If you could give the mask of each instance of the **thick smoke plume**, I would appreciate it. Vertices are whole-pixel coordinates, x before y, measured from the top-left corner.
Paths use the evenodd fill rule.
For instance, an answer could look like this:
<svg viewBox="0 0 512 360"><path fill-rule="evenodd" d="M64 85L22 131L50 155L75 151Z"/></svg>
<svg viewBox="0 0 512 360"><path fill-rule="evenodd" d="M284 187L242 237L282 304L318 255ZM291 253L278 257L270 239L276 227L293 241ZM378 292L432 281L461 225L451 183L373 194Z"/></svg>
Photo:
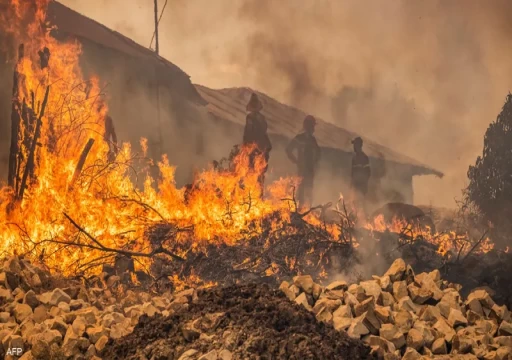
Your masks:
<svg viewBox="0 0 512 360"><path fill-rule="evenodd" d="M250 86L409 155L443 171L446 175L443 181L428 177L418 178L415 184L415 202L451 206L465 184L467 167L481 151L483 135L487 126L496 116L512 84L512 2L506 0L484 1L475 0L399 1L385 2L374 0L352 1L318 1L220 0L213 2L205 0L169 0L161 24L160 53L179 65L192 76L193 81L211 87ZM153 27L153 2L139 0L127 3L123 1L91 1L65 0L65 4L133 38L145 46L149 45Z"/></svg>

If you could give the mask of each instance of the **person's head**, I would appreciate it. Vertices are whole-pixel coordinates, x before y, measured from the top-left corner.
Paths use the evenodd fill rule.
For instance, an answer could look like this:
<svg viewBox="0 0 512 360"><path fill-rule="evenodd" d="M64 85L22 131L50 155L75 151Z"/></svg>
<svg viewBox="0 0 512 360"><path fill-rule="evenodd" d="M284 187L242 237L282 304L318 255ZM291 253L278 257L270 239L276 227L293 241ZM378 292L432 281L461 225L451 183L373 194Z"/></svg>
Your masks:
<svg viewBox="0 0 512 360"><path fill-rule="evenodd" d="M246 109L249 112L257 112L262 110L263 108L263 106L257 95L254 93L253 92L248 103Z"/></svg>
<svg viewBox="0 0 512 360"><path fill-rule="evenodd" d="M361 152L362 150L363 145L363 141L361 137L356 137L356 138L352 140L353 147L355 152Z"/></svg>
<svg viewBox="0 0 512 360"><path fill-rule="evenodd" d="M312 134L314 133L316 124L316 120L313 116L309 115L307 115L304 120L303 123L303 128L307 133Z"/></svg>

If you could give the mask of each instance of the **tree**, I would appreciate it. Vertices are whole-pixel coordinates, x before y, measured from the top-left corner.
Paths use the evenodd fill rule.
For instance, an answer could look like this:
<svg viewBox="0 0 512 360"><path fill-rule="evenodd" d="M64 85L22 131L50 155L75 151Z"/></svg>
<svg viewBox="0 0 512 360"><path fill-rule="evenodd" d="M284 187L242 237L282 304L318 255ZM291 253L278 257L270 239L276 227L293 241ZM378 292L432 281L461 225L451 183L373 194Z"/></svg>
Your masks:
<svg viewBox="0 0 512 360"><path fill-rule="evenodd" d="M512 229L512 94L509 93L501 112L495 121L490 124L484 136L483 155L478 157L474 166L470 166L468 172L469 184L464 193L467 200L476 207L484 219L492 224L491 235L496 244L504 246L511 243Z"/></svg>

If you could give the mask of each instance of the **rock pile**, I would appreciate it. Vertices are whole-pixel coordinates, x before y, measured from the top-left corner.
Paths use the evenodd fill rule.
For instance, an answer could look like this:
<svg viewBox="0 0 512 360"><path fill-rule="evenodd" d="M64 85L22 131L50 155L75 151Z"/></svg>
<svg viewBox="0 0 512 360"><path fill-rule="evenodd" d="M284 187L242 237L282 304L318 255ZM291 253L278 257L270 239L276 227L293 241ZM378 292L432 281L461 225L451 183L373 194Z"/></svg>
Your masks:
<svg viewBox="0 0 512 360"><path fill-rule="evenodd" d="M115 275L86 286L79 282L67 279L60 282L67 287L55 287L56 278L52 278L49 273L23 259L14 257L5 261L0 267L0 342L0 358L11 359L19 358L10 355L13 349L22 348L21 360L40 359L100 359L107 344L132 332L141 315L153 316L157 314L167 316L179 309L186 308L189 301L196 296L194 289L175 294L166 293L159 296L152 296L146 293L128 290L117 297L113 292L120 279Z"/></svg>
<svg viewBox="0 0 512 360"><path fill-rule="evenodd" d="M343 281L337 281L325 287L316 284L310 276L298 276L293 279L293 283L283 282L279 288L288 298L312 312L318 320L331 325L337 330L347 332L350 337L362 340L372 347L372 354L381 359L402 359L406 360L451 358L497 360L512 359L512 314L506 306L498 306L493 300L486 289L477 289L471 292L464 302L459 293L460 286L443 281L438 270L415 275L413 270L401 259L397 259L383 276L373 276L372 280L350 285Z"/></svg>

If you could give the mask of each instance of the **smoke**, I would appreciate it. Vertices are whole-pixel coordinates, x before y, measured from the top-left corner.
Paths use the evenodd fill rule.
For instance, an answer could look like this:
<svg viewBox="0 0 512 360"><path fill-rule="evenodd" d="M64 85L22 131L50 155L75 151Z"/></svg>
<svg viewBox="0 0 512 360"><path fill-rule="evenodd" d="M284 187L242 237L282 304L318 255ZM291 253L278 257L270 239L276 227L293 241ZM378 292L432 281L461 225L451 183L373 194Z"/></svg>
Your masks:
<svg viewBox="0 0 512 360"><path fill-rule="evenodd" d="M213 2L205 0L169 0L160 28L160 44L161 54L180 66L192 76L193 81L211 87L250 86L297 107L352 130L443 171L446 176L441 181L430 176L415 179L415 202L451 206L465 184L467 169L482 149L483 135L487 126L498 114L512 81L512 2L505 0L484 2L477 0L458 1L452 0L406 0L387 2L372 0L319 1L221 0ZM99 0L86 2L66 0L65 4L148 46L153 30L153 6L146 1Z"/></svg>

